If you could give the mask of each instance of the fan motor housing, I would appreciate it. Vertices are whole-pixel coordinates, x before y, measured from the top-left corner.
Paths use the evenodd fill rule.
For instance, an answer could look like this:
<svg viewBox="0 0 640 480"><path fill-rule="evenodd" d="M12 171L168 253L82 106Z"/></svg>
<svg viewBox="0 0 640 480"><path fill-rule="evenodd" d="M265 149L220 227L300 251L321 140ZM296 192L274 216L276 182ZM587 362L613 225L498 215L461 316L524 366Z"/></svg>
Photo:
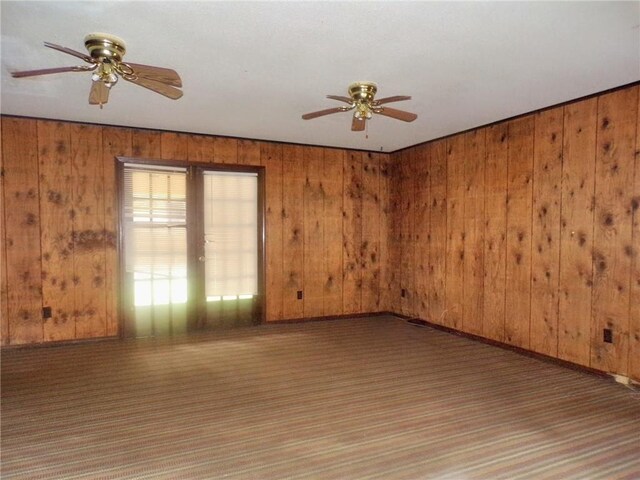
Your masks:
<svg viewBox="0 0 640 480"><path fill-rule="evenodd" d="M90 56L97 60L103 60L107 59L117 61L121 61L126 51L125 41L113 35L102 33L94 33L86 36L84 42Z"/></svg>
<svg viewBox="0 0 640 480"><path fill-rule="evenodd" d="M348 89L349 94L352 99L356 101L360 101L369 102L373 101L375 95L377 91L377 85L372 82L357 82L350 85Z"/></svg>

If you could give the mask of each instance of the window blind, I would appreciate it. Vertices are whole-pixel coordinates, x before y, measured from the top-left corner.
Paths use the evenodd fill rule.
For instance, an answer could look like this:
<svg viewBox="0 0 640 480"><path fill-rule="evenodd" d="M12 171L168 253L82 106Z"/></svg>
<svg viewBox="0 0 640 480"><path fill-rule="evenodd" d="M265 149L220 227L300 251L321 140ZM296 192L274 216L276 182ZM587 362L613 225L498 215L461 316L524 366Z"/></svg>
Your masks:
<svg viewBox="0 0 640 480"><path fill-rule="evenodd" d="M226 297L244 297L257 294L258 290L258 192L257 173L223 172L205 172L204 177L205 284L205 292L208 300L215 300Z"/></svg>
<svg viewBox="0 0 640 480"><path fill-rule="evenodd" d="M134 277L134 305L139 306L187 302L187 248L186 225L186 169L157 167L147 168L126 163L124 170L124 217L125 259L126 271Z"/></svg>

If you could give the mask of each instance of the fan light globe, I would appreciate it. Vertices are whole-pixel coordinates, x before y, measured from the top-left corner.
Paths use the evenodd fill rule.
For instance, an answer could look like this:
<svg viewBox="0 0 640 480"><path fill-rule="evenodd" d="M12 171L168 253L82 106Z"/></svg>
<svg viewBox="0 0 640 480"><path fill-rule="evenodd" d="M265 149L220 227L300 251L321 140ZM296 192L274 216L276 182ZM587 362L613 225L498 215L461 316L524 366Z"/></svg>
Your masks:
<svg viewBox="0 0 640 480"><path fill-rule="evenodd" d="M116 74L112 73L108 75L103 80L104 84L109 88L110 88L118 82L118 77Z"/></svg>

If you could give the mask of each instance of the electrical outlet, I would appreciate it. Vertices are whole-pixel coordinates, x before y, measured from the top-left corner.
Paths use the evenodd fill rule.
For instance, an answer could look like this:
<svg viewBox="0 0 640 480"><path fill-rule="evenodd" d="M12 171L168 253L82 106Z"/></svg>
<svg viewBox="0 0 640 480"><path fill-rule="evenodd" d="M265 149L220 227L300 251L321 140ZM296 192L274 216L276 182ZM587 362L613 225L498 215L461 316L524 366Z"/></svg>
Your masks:
<svg viewBox="0 0 640 480"><path fill-rule="evenodd" d="M604 328L606 329L603 329L603 341L606 343L613 343L612 330L608 328Z"/></svg>
<svg viewBox="0 0 640 480"><path fill-rule="evenodd" d="M42 308L42 317L45 319L51 318L52 316L52 310L50 306L46 306Z"/></svg>
<svg viewBox="0 0 640 480"><path fill-rule="evenodd" d="M299 300L303 299L303 291L299 290L301 291L297 291L297 299Z"/></svg>

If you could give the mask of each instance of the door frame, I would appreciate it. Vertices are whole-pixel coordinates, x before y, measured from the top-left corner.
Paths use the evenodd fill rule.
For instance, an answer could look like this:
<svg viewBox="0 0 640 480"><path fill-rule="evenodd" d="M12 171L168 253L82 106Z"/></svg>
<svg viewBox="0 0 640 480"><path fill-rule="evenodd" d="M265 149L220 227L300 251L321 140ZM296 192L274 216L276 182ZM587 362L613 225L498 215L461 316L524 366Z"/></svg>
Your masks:
<svg viewBox="0 0 640 480"><path fill-rule="evenodd" d="M126 324L133 321L127 307L132 304L131 293L127 291L127 285L124 255L124 172L125 164L132 164L167 167L179 167L187 169L187 283L188 287L187 314L187 334L197 332L204 321L204 299L197 301L194 297L195 293L204 289L204 277L197 273L202 270L202 263L198 259L198 253L202 247L198 243L199 238L198 234L202 227L202 219L196 218L193 202L198 202L203 190L195 185L202 170L234 172L256 173L258 184L258 303L258 324L266 323L266 297L267 293L266 278L266 213L265 166L206 163L148 158L138 158L123 156L116 156L117 204L116 209L118 213L116 251L118 260L117 267L119 271L115 277L119 279L118 292L118 337L126 338Z"/></svg>

